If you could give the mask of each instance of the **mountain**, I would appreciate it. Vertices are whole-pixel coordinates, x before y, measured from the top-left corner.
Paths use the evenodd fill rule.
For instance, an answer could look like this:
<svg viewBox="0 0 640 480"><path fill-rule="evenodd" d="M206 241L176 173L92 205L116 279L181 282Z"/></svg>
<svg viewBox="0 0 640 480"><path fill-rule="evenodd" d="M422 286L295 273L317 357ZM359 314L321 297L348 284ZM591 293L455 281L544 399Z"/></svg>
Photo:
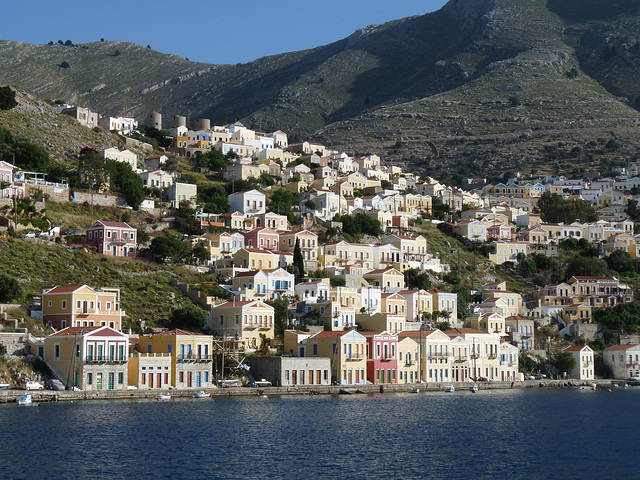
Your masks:
<svg viewBox="0 0 640 480"><path fill-rule="evenodd" d="M99 42L82 45L32 45L0 40L0 82L16 85L42 98L59 99L88 106L104 114L133 115L140 119L154 109L169 117L176 114L210 118L215 124L239 120L263 132L278 128L288 131L293 139L311 138L354 153L376 152L398 163L407 162L436 176L501 175L516 171L544 173L562 172L579 174L599 170L602 157L613 166L637 151L640 101L640 6L636 0L450 0L440 11L361 29L343 40L313 49L265 57L246 64L211 66L124 42Z"/></svg>

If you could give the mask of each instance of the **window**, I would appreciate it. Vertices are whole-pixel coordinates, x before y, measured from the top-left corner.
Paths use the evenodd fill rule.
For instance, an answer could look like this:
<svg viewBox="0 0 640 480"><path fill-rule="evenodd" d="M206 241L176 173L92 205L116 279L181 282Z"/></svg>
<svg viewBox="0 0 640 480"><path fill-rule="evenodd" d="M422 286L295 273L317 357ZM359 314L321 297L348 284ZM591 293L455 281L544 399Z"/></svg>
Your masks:
<svg viewBox="0 0 640 480"><path fill-rule="evenodd" d="M93 375L92 373L88 373L87 376L87 383L88 385L92 385L93 383Z"/></svg>
<svg viewBox="0 0 640 480"><path fill-rule="evenodd" d="M60 360L60 344L55 344L54 347L54 360Z"/></svg>
<svg viewBox="0 0 640 480"><path fill-rule="evenodd" d="M118 384L123 384L123 380L124 376L123 372L119 372L118 375Z"/></svg>
<svg viewBox="0 0 640 480"><path fill-rule="evenodd" d="M66 300L62 300L62 301L61 305L62 309L66 309L67 307L67 302Z"/></svg>

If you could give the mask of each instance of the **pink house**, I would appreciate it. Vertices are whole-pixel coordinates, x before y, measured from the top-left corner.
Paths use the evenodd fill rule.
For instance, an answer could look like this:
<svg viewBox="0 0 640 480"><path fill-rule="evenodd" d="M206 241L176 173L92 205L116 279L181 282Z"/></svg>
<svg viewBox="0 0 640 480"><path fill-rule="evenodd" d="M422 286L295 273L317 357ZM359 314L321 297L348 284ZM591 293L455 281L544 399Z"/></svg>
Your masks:
<svg viewBox="0 0 640 480"><path fill-rule="evenodd" d="M397 383L397 371L398 367L397 358L398 336L385 331L383 332L358 332L366 338L367 344L367 379L374 384L379 384L384 383L393 384Z"/></svg>
<svg viewBox="0 0 640 480"><path fill-rule="evenodd" d="M132 257L136 257L137 251L137 230L124 222L118 222L98 221L86 231L86 239L87 245L95 247L99 253L110 256Z"/></svg>
<svg viewBox="0 0 640 480"><path fill-rule="evenodd" d="M245 238L245 246L248 248L254 248L270 250L278 250L279 244L279 234L270 228L264 227L260 228L256 228L243 234Z"/></svg>
<svg viewBox="0 0 640 480"><path fill-rule="evenodd" d="M0 198L23 198L25 195L25 188L23 183L17 184L16 185L14 177L14 165L4 161L0 161L0 182L5 182L8 184L7 188L0 189Z"/></svg>

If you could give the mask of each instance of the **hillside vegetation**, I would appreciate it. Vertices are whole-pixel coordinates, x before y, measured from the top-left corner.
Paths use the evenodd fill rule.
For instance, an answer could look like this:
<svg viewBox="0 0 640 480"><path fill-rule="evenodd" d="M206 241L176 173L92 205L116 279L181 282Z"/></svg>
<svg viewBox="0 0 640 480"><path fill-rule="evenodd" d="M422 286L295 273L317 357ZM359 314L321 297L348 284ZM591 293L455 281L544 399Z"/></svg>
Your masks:
<svg viewBox="0 0 640 480"><path fill-rule="evenodd" d="M640 12L636 1L572 0L450 0L440 11L364 28L343 40L308 50L265 57L246 64L208 65L125 42L108 41L77 45L32 45L0 40L1 82L16 85L43 98L64 100L93 108L103 114L133 115L142 120L150 110L159 110L166 118L189 111L190 118L207 117L217 124L238 120L261 131L286 130L293 140L311 138L355 154L376 152L395 162L409 164L440 176L502 174L512 171L579 174L604 160L621 162L637 151L640 96ZM613 153L598 147L614 138L620 147ZM548 155L549 150L574 150L574 156Z"/></svg>

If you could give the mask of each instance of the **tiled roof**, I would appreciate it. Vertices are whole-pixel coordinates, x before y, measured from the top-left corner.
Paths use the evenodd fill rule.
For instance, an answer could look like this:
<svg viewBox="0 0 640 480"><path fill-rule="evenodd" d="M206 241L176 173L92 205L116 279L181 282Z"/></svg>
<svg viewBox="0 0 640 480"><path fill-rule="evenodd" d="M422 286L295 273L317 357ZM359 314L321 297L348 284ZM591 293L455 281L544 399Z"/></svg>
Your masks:
<svg viewBox="0 0 640 480"><path fill-rule="evenodd" d="M85 285L67 285L65 286L58 286L47 292L47 294L56 293L70 293L75 291L84 286Z"/></svg>
<svg viewBox="0 0 640 480"><path fill-rule="evenodd" d="M49 336L70 336L83 335L102 327L96 326L92 327L69 327L55 333Z"/></svg>
<svg viewBox="0 0 640 480"><path fill-rule="evenodd" d="M625 350L639 346L636 344L628 344L624 345L615 345L606 349L606 351L619 350Z"/></svg>

